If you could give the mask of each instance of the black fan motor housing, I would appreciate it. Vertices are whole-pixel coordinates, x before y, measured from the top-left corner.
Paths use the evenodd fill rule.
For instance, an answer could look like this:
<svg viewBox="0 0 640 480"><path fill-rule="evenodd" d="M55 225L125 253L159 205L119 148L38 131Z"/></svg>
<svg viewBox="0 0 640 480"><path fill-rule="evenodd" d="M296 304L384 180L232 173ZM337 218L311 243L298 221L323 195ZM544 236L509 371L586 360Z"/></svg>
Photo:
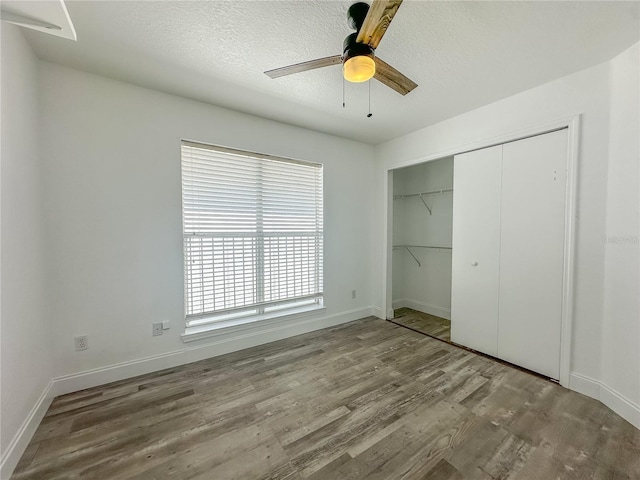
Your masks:
<svg viewBox="0 0 640 480"><path fill-rule="evenodd" d="M350 6L347 12L347 17L349 26L357 32L359 31L363 24L369 9L369 5L364 2L356 2Z"/></svg>
<svg viewBox="0 0 640 480"><path fill-rule="evenodd" d="M343 63L350 58L361 55L373 56L375 50L366 44L356 42L358 32L350 34L346 37L343 43Z"/></svg>

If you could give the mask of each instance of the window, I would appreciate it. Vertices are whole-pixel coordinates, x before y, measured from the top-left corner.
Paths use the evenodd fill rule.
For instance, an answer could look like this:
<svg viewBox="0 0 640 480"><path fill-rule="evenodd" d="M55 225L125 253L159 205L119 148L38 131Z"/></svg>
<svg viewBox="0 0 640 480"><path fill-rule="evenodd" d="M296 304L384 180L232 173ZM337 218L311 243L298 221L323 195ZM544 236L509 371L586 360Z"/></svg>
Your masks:
<svg viewBox="0 0 640 480"><path fill-rule="evenodd" d="M322 165L182 141L182 174L185 298L187 327L196 327L246 317L281 313L294 308L321 306L323 294L323 204Z"/></svg>

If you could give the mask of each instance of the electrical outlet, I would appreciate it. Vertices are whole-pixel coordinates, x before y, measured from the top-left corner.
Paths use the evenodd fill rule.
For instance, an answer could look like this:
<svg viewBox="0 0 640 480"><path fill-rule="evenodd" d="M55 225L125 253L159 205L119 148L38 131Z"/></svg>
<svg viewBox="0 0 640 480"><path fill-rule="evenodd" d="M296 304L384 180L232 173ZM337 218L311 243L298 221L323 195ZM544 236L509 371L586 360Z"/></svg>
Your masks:
<svg viewBox="0 0 640 480"><path fill-rule="evenodd" d="M170 321L167 320L162 322L162 328L163 330L167 330L170 329Z"/></svg>
<svg viewBox="0 0 640 480"><path fill-rule="evenodd" d="M154 323L152 324L153 328L152 332L153 336L158 336L163 335L163 326L162 322L158 322L160 323Z"/></svg>
<svg viewBox="0 0 640 480"><path fill-rule="evenodd" d="M75 337L75 350L78 351L83 351L88 349L88 336L84 335L85 336L79 336Z"/></svg>
<svg viewBox="0 0 640 480"><path fill-rule="evenodd" d="M356 290L354 290L356 289L352 290L352 299L355 299L356 297Z"/></svg>

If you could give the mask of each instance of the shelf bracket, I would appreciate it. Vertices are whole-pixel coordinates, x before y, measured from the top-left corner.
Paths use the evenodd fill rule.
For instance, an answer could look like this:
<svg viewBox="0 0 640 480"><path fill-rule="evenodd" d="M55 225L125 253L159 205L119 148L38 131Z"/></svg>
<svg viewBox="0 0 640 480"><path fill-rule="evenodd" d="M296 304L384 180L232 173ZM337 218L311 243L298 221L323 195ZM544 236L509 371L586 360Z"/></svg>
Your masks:
<svg viewBox="0 0 640 480"><path fill-rule="evenodd" d="M412 253L408 246L405 245L405 248L407 251L413 258L416 262L419 267L421 267L421 265L419 261L416 256Z"/></svg>
<svg viewBox="0 0 640 480"><path fill-rule="evenodd" d="M423 197L423 194L421 193L420 192L419 197L426 208L428 211L430 216L431 214L432 216L432 210L426 202Z"/></svg>

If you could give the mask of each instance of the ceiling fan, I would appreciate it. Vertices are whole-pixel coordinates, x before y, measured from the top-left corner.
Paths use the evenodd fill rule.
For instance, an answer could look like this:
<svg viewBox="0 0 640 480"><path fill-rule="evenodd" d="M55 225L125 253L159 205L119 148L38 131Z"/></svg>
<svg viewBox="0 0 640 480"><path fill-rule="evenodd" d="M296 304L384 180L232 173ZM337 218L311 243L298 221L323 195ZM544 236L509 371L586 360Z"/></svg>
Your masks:
<svg viewBox="0 0 640 480"><path fill-rule="evenodd" d="M371 7L367 3L357 2L350 6L347 13L349 27L357 31L345 37L343 45L343 54L321 58L263 72L270 77L274 78L339 64L343 64L343 74L345 79L351 82L363 82L374 78L401 94L405 95L417 87L417 84L375 55L375 51L403 0L373 0Z"/></svg>

